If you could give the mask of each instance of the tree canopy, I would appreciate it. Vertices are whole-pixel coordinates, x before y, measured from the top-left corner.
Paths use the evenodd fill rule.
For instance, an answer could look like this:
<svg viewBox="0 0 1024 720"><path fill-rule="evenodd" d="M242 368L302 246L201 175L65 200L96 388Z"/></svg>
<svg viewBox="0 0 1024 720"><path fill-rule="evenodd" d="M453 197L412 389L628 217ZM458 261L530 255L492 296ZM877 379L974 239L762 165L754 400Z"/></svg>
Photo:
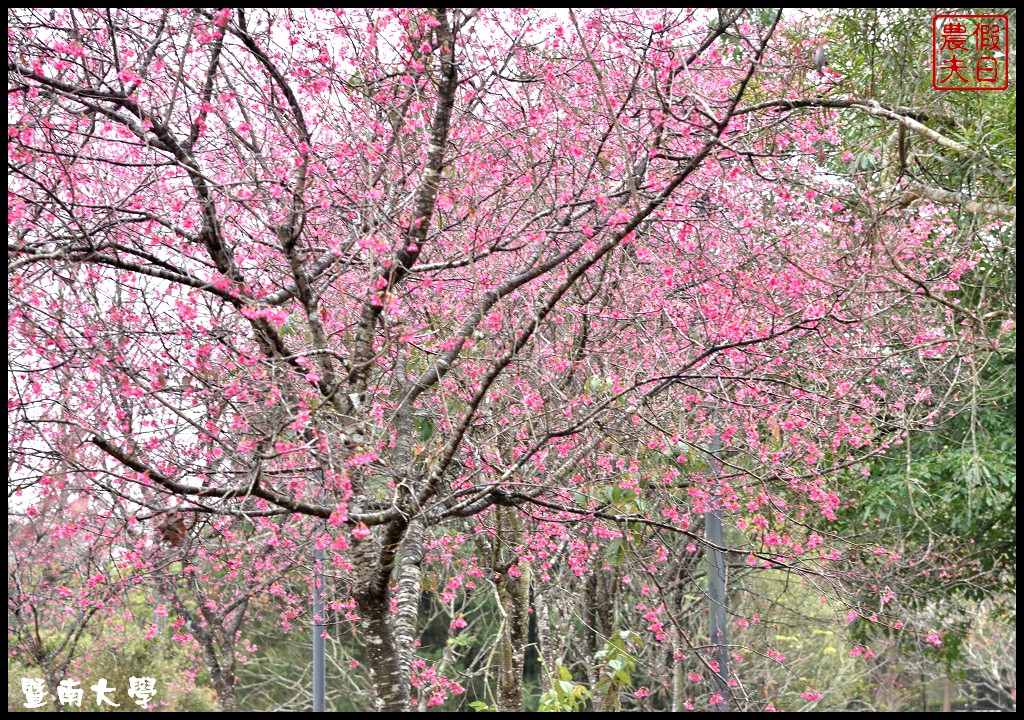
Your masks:
<svg viewBox="0 0 1024 720"><path fill-rule="evenodd" d="M69 577L26 568L17 577L10 643L21 643L43 598L60 608L49 632L58 643L103 614L173 613L174 628L153 619L151 637L168 632L205 662L222 710L235 710L236 659L252 655L244 624L256 611L290 627L308 594L313 548L326 551L328 622L346 636L365 695L379 711L455 704L468 687L484 707L521 711L528 700L549 708L770 707L784 692L756 668L758 658L784 661L777 642L757 631L767 577L802 583L840 623L859 618L899 629L901 600L872 580L902 565L894 537L855 535L849 514L896 495L892 467L911 498L922 481L953 513L942 531L1001 547L985 571L1010 561L1006 503L1016 463L1011 401L992 412L994 448L979 450L979 387L1009 392L1015 353L1013 282L998 282L1015 249L1014 106L1006 97L950 100L972 115L892 84L851 38L876 36L868 20L753 10L401 10L10 9L9 14L9 529L13 552L61 547ZM732 601L730 667L723 667L707 637L704 552L724 552ZM973 481L963 486L943 434L966 421ZM787 689L789 701L813 707L822 695L811 685ZM721 544L705 534L711 515L725 518ZM814 50L830 43L829 72L814 67ZM523 677L538 673L540 698L527 698ZM21 650L50 659L39 634ZM903 525L918 506L895 501ZM46 675L52 691L66 664Z"/></svg>

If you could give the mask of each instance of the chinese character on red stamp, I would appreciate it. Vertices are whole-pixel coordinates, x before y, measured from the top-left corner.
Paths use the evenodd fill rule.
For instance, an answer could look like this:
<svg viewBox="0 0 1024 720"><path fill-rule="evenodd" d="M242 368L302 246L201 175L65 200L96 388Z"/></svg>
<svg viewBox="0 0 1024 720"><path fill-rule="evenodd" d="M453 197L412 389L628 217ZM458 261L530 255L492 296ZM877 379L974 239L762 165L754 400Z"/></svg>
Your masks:
<svg viewBox="0 0 1024 720"><path fill-rule="evenodd" d="M1009 85L1009 67L1007 50L1009 46L1009 24L1007 15L955 15L948 14L933 16L932 63L933 89L938 90L1006 90Z"/></svg>

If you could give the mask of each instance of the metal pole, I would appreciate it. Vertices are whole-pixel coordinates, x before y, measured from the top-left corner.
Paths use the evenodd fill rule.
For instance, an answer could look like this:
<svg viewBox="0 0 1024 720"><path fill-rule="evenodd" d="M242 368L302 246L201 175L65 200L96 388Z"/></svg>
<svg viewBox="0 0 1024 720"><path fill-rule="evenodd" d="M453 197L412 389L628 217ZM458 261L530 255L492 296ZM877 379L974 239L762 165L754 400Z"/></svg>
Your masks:
<svg viewBox="0 0 1024 720"><path fill-rule="evenodd" d="M712 657L719 667L713 678L713 685L717 693L721 694L723 702L713 705L712 709L716 711L728 711L730 702L726 627L726 616L727 600L725 590L726 569L723 551L717 549L724 546L724 537L722 521L722 509L718 493L719 485L718 478L720 469L717 455L721 449L721 439L717 434L712 436L709 448L711 472L715 479L713 496L705 515L706 540L714 547L707 547L707 565L709 608L709 639L712 646Z"/></svg>
<svg viewBox="0 0 1024 720"><path fill-rule="evenodd" d="M325 712L325 648L324 599L324 579L322 569L322 561L324 557L323 549L314 549L313 590L313 712Z"/></svg>

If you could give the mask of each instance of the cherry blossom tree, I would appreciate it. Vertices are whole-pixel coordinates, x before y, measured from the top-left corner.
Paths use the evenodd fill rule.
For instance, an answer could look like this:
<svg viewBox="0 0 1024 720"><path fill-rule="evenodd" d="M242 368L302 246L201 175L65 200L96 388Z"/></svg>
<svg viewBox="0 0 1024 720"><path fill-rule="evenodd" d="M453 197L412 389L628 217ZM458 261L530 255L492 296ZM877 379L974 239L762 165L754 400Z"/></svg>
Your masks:
<svg viewBox="0 0 1024 720"><path fill-rule="evenodd" d="M162 549L132 557L131 562L152 594L155 619L172 617L173 639L196 651L209 674L221 711L237 711L237 666L248 662L256 648L247 632L253 614L276 618L278 626L291 629L291 622L298 617L307 594L292 588L292 572L310 553L311 543L303 540L303 519L300 515L289 522L278 522L256 517L255 528L223 516L204 522L194 520L185 537L168 551Z"/></svg>
<svg viewBox="0 0 1024 720"><path fill-rule="evenodd" d="M116 615L121 606L121 585L109 576L111 569L103 562L110 549L111 533L97 532L96 524L84 522L83 516L88 506L86 501L63 493L51 495L25 515L9 517L8 584L8 652L11 658L41 672L49 695L56 697L59 685L87 652L83 647L90 626ZM63 516L49 511L60 498L68 502Z"/></svg>
<svg viewBox="0 0 1024 720"><path fill-rule="evenodd" d="M701 517L714 508L727 514L729 561L801 574L841 601L847 588L829 568L844 552L827 527L845 498L838 476L932 421L947 396L938 391L976 340L952 299L977 250L954 241L956 224L947 208L903 195L875 196L832 167L849 153L836 126L847 113L869 115L939 143L907 109L830 94L834 77L815 73L802 39L810 18L784 19L782 12L646 10L570 12L429 10L217 11L191 10L9 10L9 447L19 503L32 508L52 495L54 476L105 499L99 522L149 523L150 535L178 536L176 513L254 524L294 518L288 527L330 550L340 615L358 623L378 709L407 711L414 700L436 705L461 687L415 657L420 601L427 577L438 572L449 595L492 586L502 620L498 707L521 710L528 614L538 614L544 662L553 666L560 652L550 634L576 609L552 584L560 577L593 585L587 601L598 616L607 593L640 593L649 641L672 643L672 673L727 677L680 615L686 582L701 591L684 555L707 547ZM605 613L588 647L591 691L613 708L629 683L614 670L628 650L623 616ZM204 611L207 626L233 622L222 601ZM238 552L213 542L204 551L218 564ZM286 565L269 545L268 568Z"/></svg>

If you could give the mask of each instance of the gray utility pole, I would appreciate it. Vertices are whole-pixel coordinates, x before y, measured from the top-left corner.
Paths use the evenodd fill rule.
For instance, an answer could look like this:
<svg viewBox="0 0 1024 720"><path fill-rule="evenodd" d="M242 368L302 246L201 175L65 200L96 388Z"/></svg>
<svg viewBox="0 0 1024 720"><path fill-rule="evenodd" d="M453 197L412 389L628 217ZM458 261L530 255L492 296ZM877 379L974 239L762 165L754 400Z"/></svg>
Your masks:
<svg viewBox="0 0 1024 720"><path fill-rule="evenodd" d="M313 583L312 601L313 605L313 712L325 712L325 640L323 636L325 632L324 615L324 580L322 566L324 555L323 549L316 548L314 552Z"/></svg>
<svg viewBox="0 0 1024 720"><path fill-rule="evenodd" d="M725 547L722 520L722 509L718 493L719 487L720 464L718 457L721 447L721 439L717 434L712 436L709 448L711 473L714 478L714 491L708 509L705 514L705 537L709 544L707 548L707 565L709 612L709 638L712 649L712 659L718 664L718 670L713 677L713 686L716 692L720 693L724 702L710 706L713 711L728 711L730 702L726 624L727 620L726 573L724 553L717 548Z"/></svg>

